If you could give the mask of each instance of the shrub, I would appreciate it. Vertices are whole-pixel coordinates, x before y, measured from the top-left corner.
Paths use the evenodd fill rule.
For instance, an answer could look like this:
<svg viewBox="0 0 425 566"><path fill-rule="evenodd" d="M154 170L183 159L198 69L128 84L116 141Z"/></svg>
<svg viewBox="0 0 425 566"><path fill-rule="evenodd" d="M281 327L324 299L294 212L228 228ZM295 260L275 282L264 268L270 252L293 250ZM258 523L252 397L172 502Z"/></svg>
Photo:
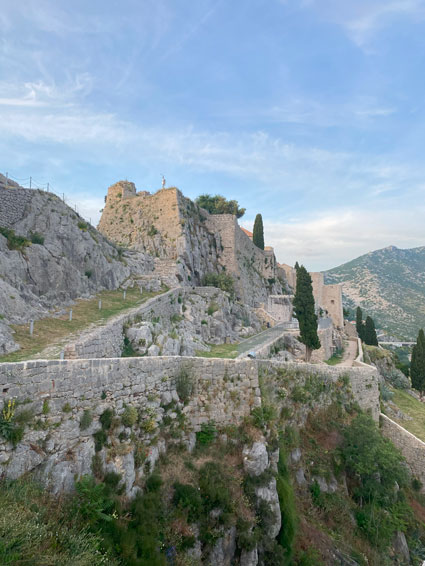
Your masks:
<svg viewBox="0 0 425 566"><path fill-rule="evenodd" d="M24 237L16 235L13 229L6 228L4 227L0 227L0 232L7 240L7 245L10 250L16 250L22 252L26 246L30 245L30 241Z"/></svg>
<svg viewBox="0 0 425 566"><path fill-rule="evenodd" d="M43 415L47 415L50 412L49 403L48 399L44 399L42 409L42 413Z"/></svg>
<svg viewBox="0 0 425 566"><path fill-rule="evenodd" d="M224 512L232 512L232 506L231 495L226 477L220 464L211 461L204 464L199 471L199 483L201 495L205 510L208 512L216 508L220 508Z"/></svg>
<svg viewBox="0 0 425 566"><path fill-rule="evenodd" d="M286 463L286 454L284 442L280 440L279 446L278 474L276 480L276 487L279 499L281 514L282 526L277 538L279 544L285 551L285 556L288 561L292 558L297 528L297 515L294 491L290 479L290 475Z"/></svg>
<svg viewBox="0 0 425 566"><path fill-rule="evenodd" d="M185 404L189 401L193 391L194 386L193 382L193 378L189 372L189 368L181 368L179 373L176 378L176 390L179 397L181 401Z"/></svg>
<svg viewBox="0 0 425 566"><path fill-rule="evenodd" d="M209 273L204 276L202 280L202 285L207 286L212 286L220 288L220 289L229 293L233 296L234 292L234 282L232 276L226 273L222 273L218 274L214 273Z"/></svg>
<svg viewBox="0 0 425 566"><path fill-rule="evenodd" d="M211 316L217 311L219 310L219 306L216 302L212 301L208 307L207 312L208 315Z"/></svg>
<svg viewBox="0 0 425 566"><path fill-rule="evenodd" d="M147 234L151 237L155 236L158 232L157 228L153 225L151 225L150 229L149 229Z"/></svg>
<svg viewBox="0 0 425 566"><path fill-rule="evenodd" d="M114 411L112 409L108 408L100 415L99 420L101 424L103 430L110 430L110 429L112 425L112 420L114 415Z"/></svg>
<svg viewBox="0 0 425 566"><path fill-rule="evenodd" d="M30 238L32 243L34 244L43 245L45 239L43 235L37 232L30 232Z"/></svg>
<svg viewBox="0 0 425 566"><path fill-rule="evenodd" d="M85 275L87 278L91 278L93 273L93 271L91 270L87 270L85 271Z"/></svg>
<svg viewBox="0 0 425 566"><path fill-rule="evenodd" d="M187 511L189 522L194 522L198 520L202 511L202 500L198 489L190 485L182 484L177 481L174 485L174 491L173 502L176 507L179 507Z"/></svg>
<svg viewBox="0 0 425 566"><path fill-rule="evenodd" d="M127 427L130 427L137 423L138 417L138 413L136 408L131 406L126 406L122 415L121 416L121 420L123 425Z"/></svg>
<svg viewBox="0 0 425 566"><path fill-rule="evenodd" d="M197 442L205 446L209 444L215 440L217 434L217 430L214 421L209 421L211 422L201 424L201 430L196 433Z"/></svg>
<svg viewBox="0 0 425 566"><path fill-rule="evenodd" d="M83 221L79 221L77 225L79 229L85 232L88 228L88 224L87 223Z"/></svg>
<svg viewBox="0 0 425 566"><path fill-rule="evenodd" d="M93 420L91 412L89 409L85 409L81 418L80 423L80 429L82 430L86 430L91 424Z"/></svg>
<svg viewBox="0 0 425 566"><path fill-rule="evenodd" d="M270 405L262 405L262 406L254 408L251 414L253 419L253 422L256 427L261 429L265 429L271 422L276 416L274 408Z"/></svg>
<svg viewBox="0 0 425 566"><path fill-rule="evenodd" d="M100 429L100 430L94 433L93 436L95 444L95 451L98 452L103 448L107 441L107 434L104 429Z"/></svg>

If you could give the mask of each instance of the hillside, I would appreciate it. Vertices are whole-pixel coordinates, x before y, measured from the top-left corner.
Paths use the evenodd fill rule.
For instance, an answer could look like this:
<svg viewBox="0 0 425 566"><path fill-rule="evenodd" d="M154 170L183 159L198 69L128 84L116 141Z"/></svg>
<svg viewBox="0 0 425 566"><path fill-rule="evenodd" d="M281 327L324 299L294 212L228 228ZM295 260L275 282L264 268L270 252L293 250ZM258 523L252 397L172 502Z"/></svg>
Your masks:
<svg viewBox="0 0 425 566"><path fill-rule="evenodd" d="M100 291L116 289L133 274L144 273L153 269L153 259L139 251L125 254L55 195L47 192L25 189L15 184L5 187L3 176L0 180L0 354L16 349L6 323L22 324L31 319L44 318L53 308L62 308L78 297L88 297Z"/></svg>
<svg viewBox="0 0 425 566"><path fill-rule="evenodd" d="M349 262L325 272L325 282L330 283L343 283L344 302L349 308L359 305L369 314L373 316L378 327L382 328L399 337L412 339L416 338L418 329L425 326L425 247L421 247L409 249L399 249L394 246L371 252Z"/></svg>

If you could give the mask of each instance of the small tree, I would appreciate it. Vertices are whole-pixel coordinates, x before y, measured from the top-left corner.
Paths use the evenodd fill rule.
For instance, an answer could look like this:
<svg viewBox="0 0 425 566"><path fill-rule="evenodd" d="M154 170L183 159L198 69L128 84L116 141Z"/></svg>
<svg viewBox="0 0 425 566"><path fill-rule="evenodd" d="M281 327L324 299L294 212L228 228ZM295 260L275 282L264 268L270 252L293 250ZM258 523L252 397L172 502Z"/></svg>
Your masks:
<svg viewBox="0 0 425 566"><path fill-rule="evenodd" d="M203 194L196 198L195 202L202 208L206 209L210 214L232 214L239 218L243 216L246 210L245 208L240 208L238 202L235 200L228 200L221 195L220 195Z"/></svg>
<svg viewBox="0 0 425 566"><path fill-rule="evenodd" d="M425 335L423 329L420 329L418 334L417 341L415 345L412 350L411 364L410 367L410 374L412 383L412 387L420 391L422 395L425 390Z"/></svg>
<svg viewBox="0 0 425 566"><path fill-rule="evenodd" d="M364 341L364 328L362 311L360 307L358 306L356 310L356 327L357 333L360 339Z"/></svg>
<svg viewBox="0 0 425 566"><path fill-rule="evenodd" d="M294 266L294 268L297 272L299 268L300 267L298 262L297 260Z"/></svg>
<svg viewBox="0 0 425 566"><path fill-rule="evenodd" d="M264 234L262 216L261 214L257 214L255 220L253 230L253 243L259 248L263 250L264 250Z"/></svg>
<svg viewBox="0 0 425 566"><path fill-rule="evenodd" d="M367 316L364 331L364 339L363 337L364 342L368 345L378 346L378 342L374 323L373 319L369 316Z"/></svg>
<svg viewBox="0 0 425 566"><path fill-rule="evenodd" d="M315 313L315 308L311 278L304 266L300 266L297 271L296 290L293 302L294 314L299 323L300 331L299 339L306 347L306 361L310 361L312 350L320 349L320 341L317 332L317 316Z"/></svg>

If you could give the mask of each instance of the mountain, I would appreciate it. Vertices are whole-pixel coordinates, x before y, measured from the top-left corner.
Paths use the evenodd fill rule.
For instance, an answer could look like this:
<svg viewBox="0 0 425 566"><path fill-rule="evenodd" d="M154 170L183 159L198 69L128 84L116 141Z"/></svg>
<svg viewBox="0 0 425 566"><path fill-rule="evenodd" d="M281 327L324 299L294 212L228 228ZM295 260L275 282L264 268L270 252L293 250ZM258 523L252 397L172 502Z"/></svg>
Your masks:
<svg viewBox="0 0 425 566"><path fill-rule="evenodd" d="M399 337L415 339L419 328L425 327L425 247L420 247L409 249L399 249L393 245L385 248L371 252L349 262L325 272L325 283L343 283L343 291L345 304L349 307L360 305L365 312L373 317L377 326Z"/></svg>

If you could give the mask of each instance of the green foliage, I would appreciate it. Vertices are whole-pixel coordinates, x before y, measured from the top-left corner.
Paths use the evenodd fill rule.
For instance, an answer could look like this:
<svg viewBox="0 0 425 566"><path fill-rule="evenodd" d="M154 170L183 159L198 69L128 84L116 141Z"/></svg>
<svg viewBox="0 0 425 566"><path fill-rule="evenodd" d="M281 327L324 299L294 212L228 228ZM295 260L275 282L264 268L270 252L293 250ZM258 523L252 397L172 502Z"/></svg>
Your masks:
<svg viewBox="0 0 425 566"><path fill-rule="evenodd" d="M130 427L135 425L138 419L138 412L136 408L132 406L126 406L122 415L121 416L121 420L123 425L127 427Z"/></svg>
<svg viewBox="0 0 425 566"><path fill-rule="evenodd" d="M254 425L258 428L265 430L276 417L276 413L274 407L270 405L261 405L263 406L256 407L252 410L251 414L253 421Z"/></svg>
<svg viewBox="0 0 425 566"><path fill-rule="evenodd" d="M42 414L45 415L49 414L50 410L49 405L49 401L48 399L44 399L42 409Z"/></svg>
<svg viewBox="0 0 425 566"><path fill-rule="evenodd" d="M195 201L198 206L205 209L211 214L232 214L239 218L243 216L246 210L243 208L239 208L239 203L235 200L228 200L224 197L220 195L201 194Z"/></svg>
<svg viewBox="0 0 425 566"><path fill-rule="evenodd" d="M311 351L320 348L320 341L317 332L317 317L315 313L315 307L312 286L312 281L310 276L304 266L300 266L297 271L296 291L293 302L294 310L294 314L299 323L300 331L300 335L299 339L306 347L306 361L310 361Z"/></svg>
<svg viewBox="0 0 425 566"><path fill-rule="evenodd" d="M30 232L30 238L32 243L34 244L43 245L45 239L43 235L37 232Z"/></svg>
<svg viewBox="0 0 425 566"><path fill-rule="evenodd" d="M93 418L90 409L85 409L82 416L80 420L80 429L82 430L86 430L91 424L93 420Z"/></svg>
<svg viewBox="0 0 425 566"><path fill-rule="evenodd" d="M345 440L342 452L347 472L354 478L360 479L360 483L354 489L355 500L369 502L375 502L381 505L393 503L395 491L395 481L400 487L407 484L407 473L403 463L404 459L392 444L382 437L371 417L361 413L352 422L345 432Z"/></svg>
<svg viewBox="0 0 425 566"><path fill-rule="evenodd" d="M79 516L71 520L65 497L58 499L48 495L45 491L26 479L11 482L2 481L0 485L0 505L2 512L0 543L0 563L5 566L25 565L38 566L57 566L61 565L90 566L117 566L118 562L102 549L102 538L99 533L90 532L85 521Z"/></svg>
<svg viewBox="0 0 425 566"><path fill-rule="evenodd" d="M418 334L417 341L412 350L412 354L410 368L410 372L412 384L413 387L421 392L425 391L425 337L423 329L420 329Z"/></svg>
<svg viewBox="0 0 425 566"><path fill-rule="evenodd" d="M363 316L361 308L358 306L356 310L356 328L358 336L363 342L364 339L364 333L365 329L363 321Z"/></svg>
<svg viewBox="0 0 425 566"><path fill-rule="evenodd" d="M138 357L139 355L134 349L132 344L128 337L124 335L124 340L122 352L121 353L121 357Z"/></svg>
<svg viewBox="0 0 425 566"><path fill-rule="evenodd" d="M369 316L367 316L364 330L364 334L363 338L364 342L368 345L378 346L378 342L374 323L373 319Z"/></svg>
<svg viewBox="0 0 425 566"><path fill-rule="evenodd" d="M181 401L185 404L187 404L191 397L194 387L193 378L189 371L188 367L182 367L179 373L176 378L176 390L179 397Z"/></svg>
<svg viewBox="0 0 425 566"><path fill-rule="evenodd" d="M26 246L30 245L30 241L24 237L16 235L13 229L6 228L0 226L0 234L4 236L7 240L7 245L10 250L16 250L22 252Z"/></svg>
<svg viewBox="0 0 425 566"><path fill-rule="evenodd" d="M62 410L65 413L70 413L72 410L71 406L68 402L63 405Z"/></svg>
<svg viewBox="0 0 425 566"><path fill-rule="evenodd" d="M210 421L207 423L201 423L201 430L196 433L197 442L200 444L205 446L211 444L217 436L217 430L214 421Z"/></svg>
<svg viewBox="0 0 425 566"><path fill-rule="evenodd" d="M106 431L110 430L112 423L114 413L113 409L109 408L108 408L100 415L99 420L101 424L103 430Z"/></svg>
<svg viewBox="0 0 425 566"><path fill-rule="evenodd" d="M88 228L88 224L84 221L79 221L77 225L79 229L85 232Z"/></svg>
<svg viewBox="0 0 425 566"><path fill-rule="evenodd" d="M202 500L198 489L191 485L183 484L176 482L174 485L174 491L173 502L175 506L187 511L189 522L195 522L200 518L202 511Z"/></svg>
<svg viewBox="0 0 425 566"><path fill-rule="evenodd" d="M95 479L91 476L86 475L74 484L77 496L74 502L78 512L92 527L101 521L112 521L111 513L113 506L113 502L109 499L105 484L97 483Z"/></svg>
<svg viewBox="0 0 425 566"><path fill-rule="evenodd" d="M85 271L85 275L87 278L91 278L93 273L93 271L91 270L87 270Z"/></svg>
<svg viewBox="0 0 425 566"><path fill-rule="evenodd" d="M295 540L297 529L297 515L294 491L290 479L290 475L286 463L286 452L284 443L281 439L279 443L279 450L278 473L276 479L276 486L279 499L281 513L282 525L277 538L279 545L284 549L286 562L288 562L292 559Z"/></svg>
<svg viewBox="0 0 425 566"><path fill-rule="evenodd" d="M148 231L148 236L152 237L156 235L158 232L157 228L152 224Z"/></svg>
<svg viewBox="0 0 425 566"><path fill-rule="evenodd" d="M203 277L202 282L202 286L210 286L217 287L224 291L230 293L232 296L234 293L234 282L232 276L229 274L223 272L219 274L213 273L208 273Z"/></svg>
<svg viewBox="0 0 425 566"><path fill-rule="evenodd" d="M253 230L253 242L256 246L262 250L264 250L264 231L263 226L262 215L261 214L257 214L255 220Z"/></svg>
<svg viewBox="0 0 425 566"><path fill-rule="evenodd" d="M207 312L208 315L211 316L218 310L219 310L219 306L216 302L212 301L208 307Z"/></svg>
<svg viewBox="0 0 425 566"><path fill-rule="evenodd" d="M210 461L205 463L199 470L199 483L204 509L209 512L216 508L220 508L224 512L231 512L233 507L231 495L226 477L220 464L219 463Z"/></svg>

